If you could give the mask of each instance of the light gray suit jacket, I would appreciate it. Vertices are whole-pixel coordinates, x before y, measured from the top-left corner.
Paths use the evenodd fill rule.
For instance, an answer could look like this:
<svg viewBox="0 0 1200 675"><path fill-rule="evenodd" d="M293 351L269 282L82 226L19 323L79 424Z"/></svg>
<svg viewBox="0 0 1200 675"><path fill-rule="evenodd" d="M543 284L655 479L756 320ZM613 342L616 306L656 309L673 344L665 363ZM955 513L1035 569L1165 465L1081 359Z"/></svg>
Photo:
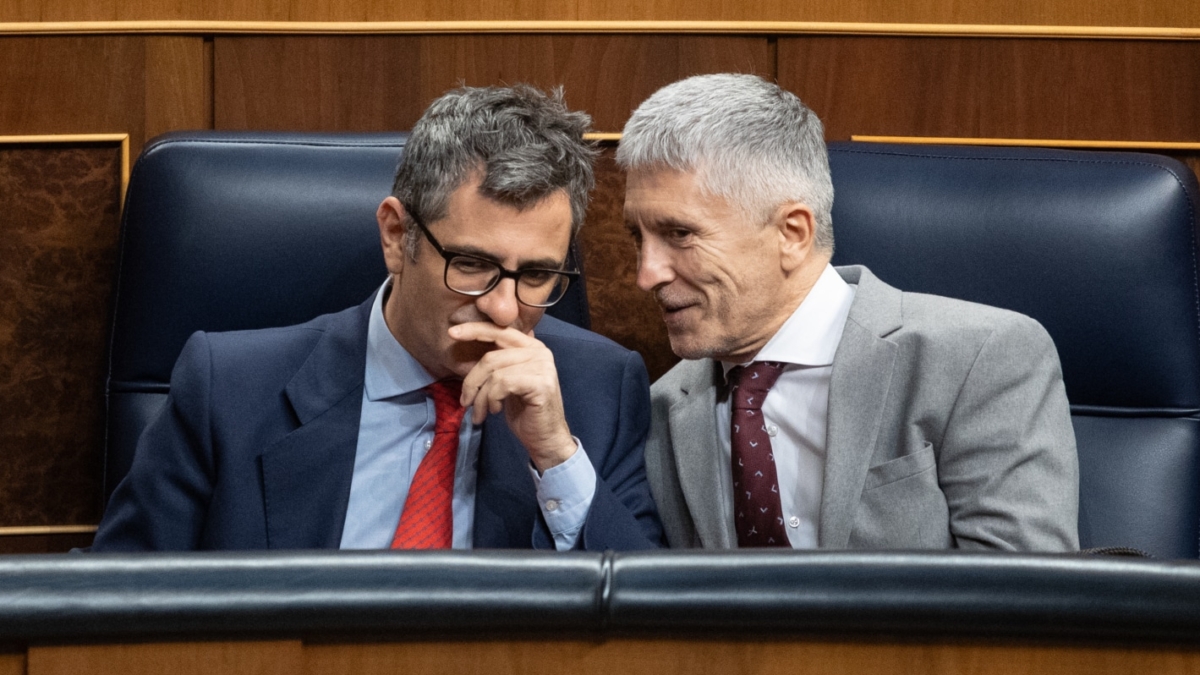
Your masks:
<svg viewBox="0 0 1200 675"><path fill-rule="evenodd" d="M942 297L902 292L881 281L863 266L836 268L846 282L858 287L833 364L829 396L824 484L819 513L818 546L833 549L903 549L960 548L1047 551L1077 550L1078 469L1075 442L1057 352L1051 339L1038 322L1018 313ZM681 362L652 386L653 424L645 455L649 480L671 547L736 548L729 480L713 419L717 397L725 395L719 365L708 359Z"/></svg>

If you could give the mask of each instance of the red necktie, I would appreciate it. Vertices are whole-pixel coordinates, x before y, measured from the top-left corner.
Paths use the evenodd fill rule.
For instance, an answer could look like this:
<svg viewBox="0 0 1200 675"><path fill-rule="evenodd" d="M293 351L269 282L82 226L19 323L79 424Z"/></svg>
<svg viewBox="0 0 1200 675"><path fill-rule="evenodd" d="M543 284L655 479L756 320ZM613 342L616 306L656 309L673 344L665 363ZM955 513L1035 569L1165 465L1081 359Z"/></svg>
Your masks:
<svg viewBox="0 0 1200 675"><path fill-rule="evenodd" d="M748 366L735 368L730 371L732 410L731 455L735 521L739 547L791 546L784 527L775 461L761 408L771 387L782 372L783 364L776 362L754 362Z"/></svg>
<svg viewBox="0 0 1200 675"><path fill-rule="evenodd" d="M436 417L434 439L413 478L391 547L395 549L447 549L452 547L453 531L453 513L452 509L456 461L459 442L459 431L465 409L459 404L462 380L441 380L426 387L434 401Z"/></svg>

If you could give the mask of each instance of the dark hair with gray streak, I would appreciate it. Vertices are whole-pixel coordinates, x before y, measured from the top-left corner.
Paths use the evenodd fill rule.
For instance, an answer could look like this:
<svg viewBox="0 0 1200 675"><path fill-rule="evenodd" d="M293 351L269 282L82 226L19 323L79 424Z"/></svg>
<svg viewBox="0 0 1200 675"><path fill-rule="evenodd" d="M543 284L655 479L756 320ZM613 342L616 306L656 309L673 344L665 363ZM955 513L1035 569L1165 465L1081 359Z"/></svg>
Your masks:
<svg viewBox="0 0 1200 675"><path fill-rule="evenodd" d="M582 138L592 120L586 113L568 111L560 87L547 94L531 86L520 84L510 87L460 87L436 99L413 128L398 166L392 193L418 219L428 226L447 215L450 195L477 172L483 176L479 190L486 197L519 209L534 206L560 189L565 190L571 203L573 237L582 225L594 181L593 166L597 150ZM409 227L406 245L410 257L416 255L417 229Z"/></svg>
<svg viewBox="0 0 1200 675"><path fill-rule="evenodd" d="M815 246L832 254L834 243L831 213L834 195L822 125L816 114L791 93L756 76L741 74L715 74L691 77L663 87L640 105L626 124L616 159L625 171L668 169L695 174L703 192L723 198L739 208L751 222L766 224L773 210L787 202L802 201L815 212Z"/></svg>

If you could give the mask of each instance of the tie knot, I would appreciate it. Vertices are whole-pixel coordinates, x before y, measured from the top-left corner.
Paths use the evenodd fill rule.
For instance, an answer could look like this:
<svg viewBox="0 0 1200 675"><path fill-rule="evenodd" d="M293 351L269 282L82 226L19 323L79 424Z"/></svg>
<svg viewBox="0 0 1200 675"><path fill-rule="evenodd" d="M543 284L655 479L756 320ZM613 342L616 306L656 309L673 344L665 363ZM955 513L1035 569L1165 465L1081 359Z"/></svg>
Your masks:
<svg viewBox="0 0 1200 675"><path fill-rule="evenodd" d="M465 410L460 403L462 381L458 379L443 379L430 384L426 388L434 402L436 417L435 434L448 433L458 433Z"/></svg>
<svg viewBox="0 0 1200 675"><path fill-rule="evenodd" d="M732 405L734 409L745 409L760 410L768 392L782 372L784 364L779 362L764 362L752 362L747 366L739 366L730 370L729 377L731 386Z"/></svg>

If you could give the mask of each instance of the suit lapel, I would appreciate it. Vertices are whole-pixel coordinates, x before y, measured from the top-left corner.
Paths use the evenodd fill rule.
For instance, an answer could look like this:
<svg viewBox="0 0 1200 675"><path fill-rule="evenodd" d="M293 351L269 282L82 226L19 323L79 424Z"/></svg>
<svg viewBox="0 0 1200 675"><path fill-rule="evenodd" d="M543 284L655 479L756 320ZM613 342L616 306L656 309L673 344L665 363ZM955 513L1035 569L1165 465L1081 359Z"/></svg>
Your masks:
<svg viewBox="0 0 1200 675"><path fill-rule="evenodd" d="M528 454L509 428L502 412L488 417L483 424L477 471L472 544L476 549L527 548L531 545L538 510L532 478L529 472Z"/></svg>
<svg viewBox="0 0 1200 675"><path fill-rule="evenodd" d="M274 549L312 548L337 548L340 542L349 496L359 429L364 376L367 324L373 296L366 303L331 322L304 363L286 387L285 392L299 423L299 427L267 448L260 457L267 523L268 547Z"/></svg>
<svg viewBox="0 0 1200 675"><path fill-rule="evenodd" d="M726 503L723 497L727 491L722 484L722 455L718 441L714 413L717 392L716 365L712 361L704 360L708 375L681 387L682 397L670 408L671 443L684 498L702 544L706 548L734 548L736 543L731 514L731 505Z"/></svg>
<svg viewBox="0 0 1200 675"><path fill-rule="evenodd" d="M847 283L857 284L854 301L835 356L830 385L824 478L820 514L818 545L822 548L846 548L853 530L853 521L871 459L873 455L891 386L897 346L883 338L901 326L901 293L881 282L863 267L838 268Z"/></svg>

